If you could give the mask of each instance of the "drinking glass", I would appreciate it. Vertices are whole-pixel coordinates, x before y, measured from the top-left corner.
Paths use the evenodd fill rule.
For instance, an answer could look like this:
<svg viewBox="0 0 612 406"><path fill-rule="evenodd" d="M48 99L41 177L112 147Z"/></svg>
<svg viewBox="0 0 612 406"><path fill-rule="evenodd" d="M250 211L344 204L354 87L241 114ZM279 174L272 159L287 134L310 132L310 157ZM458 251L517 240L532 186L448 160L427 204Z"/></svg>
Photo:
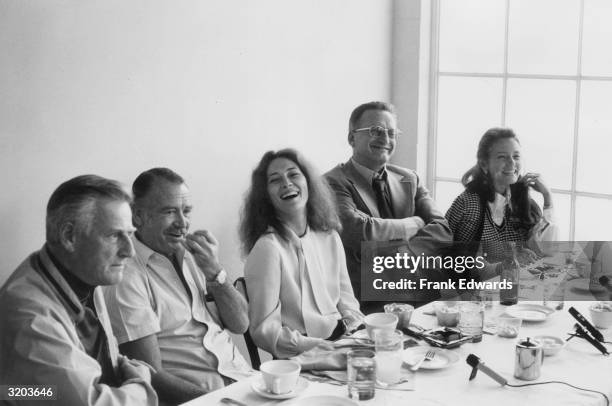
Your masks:
<svg viewBox="0 0 612 406"><path fill-rule="evenodd" d="M456 327L459 319L459 310L455 302L434 302L434 309L437 319L439 325L443 327Z"/></svg>
<svg viewBox="0 0 612 406"><path fill-rule="evenodd" d="M353 399L360 400L368 400L373 398L375 394L376 366L375 351L364 349L352 350L347 353L348 396Z"/></svg>
<svg viewBox="0 0 612 406"><path fill-rule="evenodd" d="M566 274L563 272L556 272L554 273L548 273L544 274L542 282L543 282L543 304L555 310L561 310L564 306L564 302L566 283Z"/></svg>
<svg viewBox="0 0 612 406"><path fill-rule="evenodd" d="M413 306L409 304L399 303L393 303L389 304L385 304L384 309L385 313L391 313L395 314L398 318L397 328L399 329L408 328L409 326L410 320L414 310Z"/></svg>
<svg viewBox="0 0 612 406"><path fill-rule="evenodd" d="M463 334L475 337L472 342L478 342L482 340L484 321L484 305L479 302L465 302L460 304L459 309L459 320L458 327Z"/></svg>
<svg viewBox="0 0 612 406"><path fill-rule="evenodd" d="M376 329L374 332L374 339L376 354L377 371L376 375L378 385L385 386L396 384L400 381L401 367L403 362L402 358L403 342L404 337L402 332L398 330L384 330Z"/></svg>

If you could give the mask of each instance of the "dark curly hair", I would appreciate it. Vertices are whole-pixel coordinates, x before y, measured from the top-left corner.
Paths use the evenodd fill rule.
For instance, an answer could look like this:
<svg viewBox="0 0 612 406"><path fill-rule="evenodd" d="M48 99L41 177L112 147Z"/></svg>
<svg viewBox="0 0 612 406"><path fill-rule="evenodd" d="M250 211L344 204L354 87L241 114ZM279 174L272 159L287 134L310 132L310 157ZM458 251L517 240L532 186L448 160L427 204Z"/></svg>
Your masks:
<svg viewBox="0 0 612 406"><path fill-rule="evenodd" d="M270 225L284 238L288 239L288 231L282 224L273 206L267 191L267 171L270 164L274 159L285 158L295 163L304 175L308 184L307 221L310 228L319 231L341 231L341 224L338 216L334 199L328 184L322 177L315 173L312 167L296 150L287 148L277 151L269 151L264 154L251 176L251 185L246 194L241 214L240 231L243 253L247 256L261 235L265 234Z"/></svg>
<svg viewBox="0 0 612 406"><path fill-rule="evenodd" d="M477 156L477 163L464 174L461 181L468 191L474 193L478 194L484 207L484 202L493 202L495 198L495 191L493 183L489 175L482 170L481 163L485 162L489 159L492 148L496 142L505 139L513 139L519 142L518 138L512 129L506 128L494 127L486 131L482 137L478 145ZM534 226L542 217L542 213L538 205L529 197L528 186L519 179L516 183L510 185L511 199L510 206L512 211L512 215L519 219L522 225L527 228Z"/></svg>

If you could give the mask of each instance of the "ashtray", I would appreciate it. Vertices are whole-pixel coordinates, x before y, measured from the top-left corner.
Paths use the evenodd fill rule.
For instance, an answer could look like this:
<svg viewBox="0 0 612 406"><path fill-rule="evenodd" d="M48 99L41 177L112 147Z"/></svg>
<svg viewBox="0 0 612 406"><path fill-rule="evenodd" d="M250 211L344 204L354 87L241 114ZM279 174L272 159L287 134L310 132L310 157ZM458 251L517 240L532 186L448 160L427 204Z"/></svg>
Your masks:
<svg viewBox="0 0 612 406"><path fill-rule="evenodd" d="M474 337L472 336L464 335L459 329L447 327L443 327L427 331L422 334L423 339L433 346L448 349L455 348L466 342L471 342Z"/></svg>

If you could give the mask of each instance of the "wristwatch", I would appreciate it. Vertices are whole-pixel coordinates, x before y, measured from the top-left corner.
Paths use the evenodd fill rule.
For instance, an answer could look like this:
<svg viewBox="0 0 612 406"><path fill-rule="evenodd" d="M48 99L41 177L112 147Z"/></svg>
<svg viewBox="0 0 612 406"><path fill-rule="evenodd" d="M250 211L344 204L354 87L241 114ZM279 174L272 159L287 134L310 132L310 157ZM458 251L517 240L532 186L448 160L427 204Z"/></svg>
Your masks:
<svg viewBox="0 0 612 406"><path fill-rule="evenodd" d="M226 282L227 278L227 274L225 270L221 269L217 274L215 278L211 281L208 281L208 284L215 285L222 285Z"/></svg>

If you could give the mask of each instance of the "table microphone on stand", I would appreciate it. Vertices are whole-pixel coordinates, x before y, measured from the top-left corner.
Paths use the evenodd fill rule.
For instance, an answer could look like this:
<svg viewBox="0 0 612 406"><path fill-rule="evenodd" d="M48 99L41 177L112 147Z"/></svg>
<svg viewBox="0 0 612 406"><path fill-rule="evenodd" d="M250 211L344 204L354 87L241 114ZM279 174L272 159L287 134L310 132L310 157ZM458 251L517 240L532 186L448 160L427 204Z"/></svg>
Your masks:
<svg viewBox="0 0 612 406"><path fill-rule="evenodd" d="M480 361L480 358L473 354L469 354L466 359L467 364L473 368L469 378L469 380L473 380L476 376L478 370L480 370L487 375L503 386L507 386L508 381L500 375L485 365L485 363Z"/></svg>

